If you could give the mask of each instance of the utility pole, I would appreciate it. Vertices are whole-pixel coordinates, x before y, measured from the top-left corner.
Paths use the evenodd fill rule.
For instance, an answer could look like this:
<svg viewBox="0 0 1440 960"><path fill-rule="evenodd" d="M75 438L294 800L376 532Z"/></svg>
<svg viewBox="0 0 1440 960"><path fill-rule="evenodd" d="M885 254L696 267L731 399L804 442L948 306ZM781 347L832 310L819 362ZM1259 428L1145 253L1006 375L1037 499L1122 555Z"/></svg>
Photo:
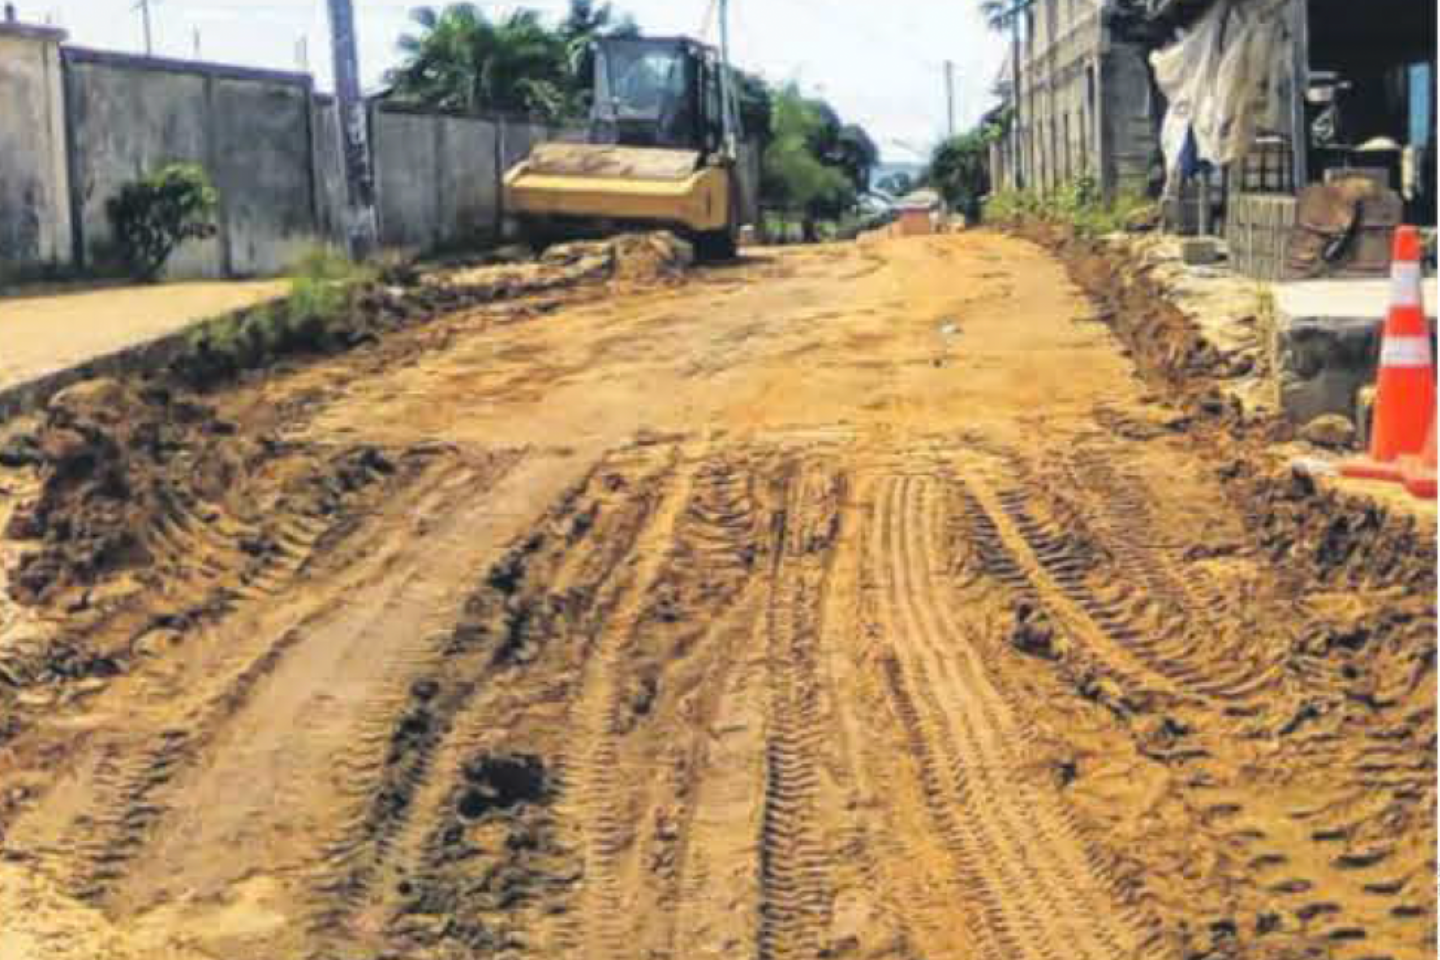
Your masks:
<svg viewBox="0 0 1440 960"><path fill-rule="evenodd" d="M198 27L192 30L193 54L196 61L201 60L201 33Z"/></svg>
<svg viewBox="0 0 1440 960"><path fill-rule="evenodd" d="M142 15L146 57L153 57L153 49L152 28L150 12L150 0L139 0L133 9L138 9Z"/></svg>
<svg viewBox="0 0 1440 960"><path fill-rule="evenodd" d="M738 115L731 66L729 36L729 0L719 0L719 14L721 45L722 75L722 110L724 114L725 140L725 147L728 158L733 161L738 159Z"/></svg>
<svg viewBox="0 0 1440 960"><path fill-rule="evenodd" d="M368 257L378 244L373 182L368 145L366 109L360 87L356 35L352 0L328 0L338 112L345 166L348 205L346 229L350 256L357 260Z"/></svg>
<svg viewBox="0 0 1440 960"><path fill-rule="evenodd" d="M957 134L955 87L955 74L953 61L946 60L944 65L947 94L947 110L949 137L953 140Z"/></svg>

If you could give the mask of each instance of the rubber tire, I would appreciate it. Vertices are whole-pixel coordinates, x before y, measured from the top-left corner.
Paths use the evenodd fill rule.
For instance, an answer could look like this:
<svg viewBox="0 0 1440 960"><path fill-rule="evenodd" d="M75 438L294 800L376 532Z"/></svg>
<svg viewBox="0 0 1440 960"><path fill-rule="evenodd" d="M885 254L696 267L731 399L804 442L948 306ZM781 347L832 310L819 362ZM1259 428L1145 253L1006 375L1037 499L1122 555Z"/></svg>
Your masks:
<svg viewBox="0 0 1440 960"><path fill-rule="evenodd" d="M700 232L695 238L696 259L701 262L726 262L735 260L738 252L737 238L728 228L715 231Z"/></svg>

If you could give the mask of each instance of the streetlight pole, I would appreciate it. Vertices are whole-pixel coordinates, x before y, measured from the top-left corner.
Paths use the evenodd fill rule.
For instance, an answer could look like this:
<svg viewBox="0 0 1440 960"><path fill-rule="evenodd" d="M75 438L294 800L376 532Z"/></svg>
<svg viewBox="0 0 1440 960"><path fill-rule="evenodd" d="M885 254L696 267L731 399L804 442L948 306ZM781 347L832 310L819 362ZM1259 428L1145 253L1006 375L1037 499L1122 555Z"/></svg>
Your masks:
<svg viewBox="0 0 1440 960"><path fill-rule="evenodd" d="M366 108L360 89L356 35L352 0L328 0L334 64L337 104L345 168L348 203L346 229L350 256L355 259L363 259L375 250L378 243L373 180L368 146Z"/></svg>

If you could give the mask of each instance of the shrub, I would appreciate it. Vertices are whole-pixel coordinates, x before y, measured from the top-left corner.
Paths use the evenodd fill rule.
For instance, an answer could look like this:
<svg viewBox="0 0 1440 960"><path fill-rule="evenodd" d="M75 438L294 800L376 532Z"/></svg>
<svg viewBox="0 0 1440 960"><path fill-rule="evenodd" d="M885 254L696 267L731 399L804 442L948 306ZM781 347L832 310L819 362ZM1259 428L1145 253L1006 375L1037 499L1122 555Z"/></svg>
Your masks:
<svg viewBox="0 0 1440 960"><path fill-rule="evenodd" d="M1004 190L988 196L984 206L984 217L986 221L1012 226L1035 220L1068 225L1080 236L1093 237L1125 230L1139 210L1150 205L1146 198L1123 195L1107 202L1093 177L1082 176L1063 184L1046 194L1030 191Z"/></svg>
<svg viewBox="0 0 1440 960"><path fill-rule="evenodd" d="M170 164L139 180L123 186L118 194L107 201L106 208L119 253L131 275L142 282L153 282L159 275L174 250L187 239L203 239L214 235L217 228L213 220L219 199L203 169L195 164Z"/></svg>

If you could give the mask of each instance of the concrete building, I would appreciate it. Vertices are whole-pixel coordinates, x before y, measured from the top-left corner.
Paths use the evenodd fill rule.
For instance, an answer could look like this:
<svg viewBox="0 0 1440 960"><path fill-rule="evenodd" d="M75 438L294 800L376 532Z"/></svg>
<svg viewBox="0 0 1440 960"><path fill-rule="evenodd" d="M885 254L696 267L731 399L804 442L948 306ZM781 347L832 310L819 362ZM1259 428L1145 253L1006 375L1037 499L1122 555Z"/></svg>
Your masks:
<svg viewBox="0 0 1440 960"><path fill-rule="evenodd" d="M1392 0L1147 0L1146 17L1154 39L1150 61L1162 93L1161 137L1173 210L1166 226L1184 233L1224 233L1231 269L1250 278L1272 282L1273 306L1264 334L1278 407L1299 425L1325 414L1347 415L1363 431L1368 422L1364 387L1376 379L1383 319L1390 304L1389 257L1395 225L1436 223L1436 3ZM1435 283L1433 276L1424 281L1427 314L1434 325Z"/></svg>
<svg viewBox="0 0 1440 960"><path fill-rule="evenodd" d="M1032 0L1017 13L1011 34L1011 57L996 85L1010 119L1009 132L992 153L992 180L999 188L1032 188L1045 192L1082 177L1089 177L1109 196L1145 193L1151 184L1156 148L1156 111L1145 57L1146 45L1126 30L1134 19L1126 16L1129 8L1110 0Z"/></svg>
<svg viewBox="0 0 1440 960"><path fill-rule="evenodd" d="M1279 82L1267 83L1265 71L1242 79L1244 96L1231 98L1251 106L1253 117L1241 117L1244 136L1213 170L1216 189L1211 196L1217 232L1224 232L1237 268L1256 278L1278 279L1286 275L1286 248L1296 223L1300 197L1308 187L1359 174L1372 178L1386 192L1388 210L1376 230L1401 222L1430 226L1436 225L1436 4L1391 0L1372 0L1363 5L1331 0L1216 0L1206 3L1153 0L1155 22L1171 30L1194 29L1206 19L1237 12L1279 23L1262 56Z"/></svg>
<svg viewBox="0 0 1440 960"><path fill-rule="evenodd" d="M1294 223L1295 197L1304 187L1358 167L1378 172L1401 198L1405 221L1432 226L1436 220L1436 3L1382 0L1359 5L1343 0L1018 0L1010 38L1012 54L995 85L1010 121L1009 133L991 152L996 186L1047 190L1082 175L1091 176L1109 197L1125 193L1167 197L1167 223L1182 232L1230 232L1249 271L1260 277L1277 273L1285 237Z"/></svg>

